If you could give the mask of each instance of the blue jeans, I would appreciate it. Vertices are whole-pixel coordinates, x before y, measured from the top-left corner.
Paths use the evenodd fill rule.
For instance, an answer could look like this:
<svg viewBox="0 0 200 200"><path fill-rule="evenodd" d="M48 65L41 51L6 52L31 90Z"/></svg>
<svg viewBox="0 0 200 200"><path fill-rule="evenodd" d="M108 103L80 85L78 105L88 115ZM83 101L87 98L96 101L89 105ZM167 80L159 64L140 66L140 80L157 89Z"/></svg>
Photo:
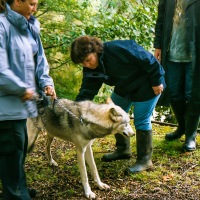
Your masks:
<svg viewBox="0 0 200 200"><path fill-rule="evenodd" d="M182 63L167 61L166 66L166 80L167 86L169 93L169 97L170 101L176 101L183 100L190 101L191 97L192 78L191 75L192 70L192 66L191 62L182 62Z"/></svg>
<svg viewBox="0 0 200 200"><path fill-rule="evenodd" d="M120 96L113 92L111 96L112 101L117 105L121 107L122 109L128 113L128 112L133 104L134 108L134 123L136 130L151 130L152 128L151 120L151 116L158 100L160 96L160 95L157 96L147 101L141 102L134 102L126 99Z"/></svg>

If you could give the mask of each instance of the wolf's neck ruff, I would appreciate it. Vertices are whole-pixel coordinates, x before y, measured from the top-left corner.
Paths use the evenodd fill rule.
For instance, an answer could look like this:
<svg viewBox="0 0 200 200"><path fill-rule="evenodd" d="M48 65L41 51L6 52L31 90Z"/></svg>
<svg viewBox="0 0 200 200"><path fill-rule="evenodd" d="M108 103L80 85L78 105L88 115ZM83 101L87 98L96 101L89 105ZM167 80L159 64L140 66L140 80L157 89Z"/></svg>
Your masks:
<svg viewBox="0 0 200 200"><path fill-rule="evenodd" d="M67 112L69 114L74 118L77 120L79 120L82 125L83 123L83 121L82 116L79 117L72 112L61 104L58 99L55 99L54 102L54 104L58 104L62 109L63 107L63 110Z"/></svg>
<svg viewBox="0 0 200 200"><path fill-rule="evenodd" d="M93 121L87 120L88 119L83 119L83 117L81 115L79 116L74 113L65 106L57 99L55 99L54 104L54 105L58 105L61 108L74 119L79 121L82 125L89 126L91 127L91 131L93 129L96 131L92 131L88 132L88 136L87 136L88 138L86 139L91 139L98 138L97 133L99 131L97 131L99 127L101 126L101 132L105 133L100 135L99 134L99 138L101 138L103 134L103 137L109 134L113 128L113 123L110 127L106 127L103 125L98 124ZM96 134L92 133L95 132ZM96 128L97 126L98 128ZM78 111L78 108L77 109Z"/></svg>

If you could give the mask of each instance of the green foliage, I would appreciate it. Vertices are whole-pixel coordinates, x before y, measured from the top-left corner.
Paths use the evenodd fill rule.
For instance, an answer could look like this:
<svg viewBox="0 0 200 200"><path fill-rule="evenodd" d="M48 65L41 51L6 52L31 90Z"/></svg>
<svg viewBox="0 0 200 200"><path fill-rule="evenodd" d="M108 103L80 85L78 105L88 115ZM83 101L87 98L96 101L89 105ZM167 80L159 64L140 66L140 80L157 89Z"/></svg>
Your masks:
<svg viewBox="0 0 200 200"><path fill-rule="evenodd" d="M91 15L91 20L87 24L85 31L85 33L91 35L96 36L102 39L103 41L117 39L134 39L145 48L149 50L153 47L153 41L154 29L156 18L156 14L157 8L156 4L151 1L147 4L147 3L143 4L135 2L124 0L120 1L112 0L98 6L98 10L92 17Z"/></svg>
<svg viewBox="0 0 200 200"><path fill-rule="evenodd" d="M87 34L101 38L104 41L116 39L135 39L139 44L143 45L146 49L151 50L153 46L153 38L156 15L157 7L156 8L157 1L148 0L144 1L122 0L123 1L115 0L96 1L84 0L80 1L74 0L62 0L64 1L56 0L41 0L39 3L38 11L36 15L41 24L41 37L45 50L45 52L51 68L50 73L54 80L58 97L64 97L74 99L79 89L82 77L80 67L75 67L70 60L70 46L72 41L78 36ZM105 96L108 96L112 88L105 86L95 99L95 101L102 102Z"/></svg>
<svg viewBox="0 0 200 200"><path fill-rule="evenodd" d="M158 1L148 0L143 1L125 0L116 0L94 1L84 0L80 1L74 0L62 0L64 1L56 0L55 1L49 0L41 0L39 6L39 10L36 14L41 24L41 37L45 50L46 55L50 66L50 74L54 80L58 97L68 98L74 100L80 87L82 77L81 66L74 66L70 59L70 46L73 40L78 36L87 34L98 37L105 41L117 39L134 39L147 50L152 51L153 49L154 28L157 14L157 5ZM101 103L109 96L113 88L108 86L104 85L99 92L93 101ZM156 117L159 119L164 114L171 117L170 110L166 108L156 108L160 114ZM173 118L169 118L169 122L174 122Z"/></svg>

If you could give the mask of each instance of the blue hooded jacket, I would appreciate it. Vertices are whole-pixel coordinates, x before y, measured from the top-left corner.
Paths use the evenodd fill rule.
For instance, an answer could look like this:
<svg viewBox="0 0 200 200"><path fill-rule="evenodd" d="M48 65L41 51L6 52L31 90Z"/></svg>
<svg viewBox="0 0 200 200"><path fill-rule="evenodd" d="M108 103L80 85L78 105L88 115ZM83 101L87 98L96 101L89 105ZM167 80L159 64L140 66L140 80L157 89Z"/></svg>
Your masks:
<svg viewBox="0 0 200 200"><path fill-rule="evenodd" d="M48 75L49 73L49 68L44 52L41 41L39 35L39 29L29 23L26 18L14 11L10 9L9 5L6 5L6 12L0 14L0 121L8 120L12 120L25 119L29 117L37 117L37 109L36 102L33 100L23 102L22 97L26 89L31 89L36 92L38 92L48 85L54 86L52 78ZM37 44L37 52L33 57L33 51L31 46L30 41L28 30L30 31Z"/></svg>

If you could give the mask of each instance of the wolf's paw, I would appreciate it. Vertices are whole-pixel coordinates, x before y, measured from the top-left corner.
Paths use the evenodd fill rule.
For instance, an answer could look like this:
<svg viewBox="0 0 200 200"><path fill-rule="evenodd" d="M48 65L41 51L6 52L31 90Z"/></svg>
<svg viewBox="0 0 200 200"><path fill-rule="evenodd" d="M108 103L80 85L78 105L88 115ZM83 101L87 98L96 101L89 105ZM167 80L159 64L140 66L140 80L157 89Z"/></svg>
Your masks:
<svg viewBox="0 0 200 200"><path fill-rule="evenodd" d="M96 199L96 194L94 192L90 191L90 192L85 193L86 198L91 199Z"/></svg>
<svg viewBox="0 0 200 200"><path fill-rule="evenodd" d="M99 184L98 185L99 189L102 190L106 190L106 191L110 190L110 186L109 186L106 184L102 182Z"/></svg>
<svg viewBox="0 0 200 200"><path fill-rule="evenodd" d="M52 159L49 163L50 166L56 166L57 168L58 165L56 161Z"/></svg>

